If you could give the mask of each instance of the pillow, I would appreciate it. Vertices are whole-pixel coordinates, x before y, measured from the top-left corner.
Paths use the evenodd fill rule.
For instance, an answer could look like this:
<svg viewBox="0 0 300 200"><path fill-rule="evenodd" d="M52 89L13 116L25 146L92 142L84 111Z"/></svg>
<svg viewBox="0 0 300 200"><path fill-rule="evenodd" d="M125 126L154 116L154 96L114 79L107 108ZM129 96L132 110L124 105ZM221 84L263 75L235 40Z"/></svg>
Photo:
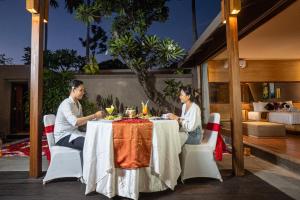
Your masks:
<svg viewBox="0 0 300 200"><path fill-rule="evenodd" d="M294 107L293 106L293 105L292 101L285 101L285 103L289 104L290 108Z"/></svg>
<svg viewBox="0 0 300 200"><path fill-rule="evenodd" d="M291 109L291 105L285 102L284 101L281 105L280 103L280 107L281 111L290 111Z"/></svg>
<svg viewBox="0 0 300 200"><path fill-rule="evenodd" d="M274 107L274 110L279 110L280 106L280 103L279 102L275 102L273 103Z"/></svg>
<svg viewBox="0 0 300 200"><path fill-rule="evenodd" d="M269 111L271 111L275 109L275 107L273 103L267 103L265 107L264 108Z"/></svg>
<svg viewBox="0 0 300 200"><path fill-rule="evenodd" d="M266 112L267 110L266 111L265 107L267 104L267 102L253 102L253 107L255 112Z"/></svg>

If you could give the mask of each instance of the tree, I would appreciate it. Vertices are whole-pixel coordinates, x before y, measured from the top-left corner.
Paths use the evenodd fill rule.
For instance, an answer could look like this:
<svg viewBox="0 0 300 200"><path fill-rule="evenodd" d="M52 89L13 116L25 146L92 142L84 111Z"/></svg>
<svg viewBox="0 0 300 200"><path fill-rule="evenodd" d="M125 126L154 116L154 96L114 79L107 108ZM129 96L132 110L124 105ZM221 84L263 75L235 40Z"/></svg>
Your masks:
<svg viewBox="0 0 300 200"><path fill-rule="evenodd" d="M89 38L89 40L86 39L80 38L79 39L84 47L90 46L89 47L90 51L91 50L93 58L97 52L98 55L106 51L106 45L107 37L105 32L101 27L96 25L92 25L91 28L92 37ZM88 46L88 40L89 41L89 44Z"/></svg>
<svg viewBox="0 0 300 200"><path fill-rule="evenodd" d="M60 49L53 52L54 51L44 51L44 68L48 69L55 72L77 72L81 70L85 63L85 58L79 55L78 55L77 51L70 49ZM30 65L31 61L31 49L30 47L26 47L25 49L24 47L24 55L22 60L23 60L25 65Z"/></svg>
<svg viewBox="0 0 300 200"><path fill-rule="evenodd" d="M196 4L195 0L192 0L192 25L193 33L194 43L198 38L197 26L196 13L196 8L195 4Z"/></svg>
<svg viewBox="0 0 300 200"><path fill-rule="evenodd" d="M68 71L77 72L81 70L85 63L85 58L79 55L78 55L76 50L68 49L60 49L53 52L49 51L46 55L45 60L45 67L53 71L58 72L64 72Z"/></svg>
<svg viewBox="0 0 300 200"><path fill-rule="evenodd" d="M0 65L11 65L13 60L13 59L8 57L4 54L0 54Z"/></svg>
<svg viewBox="0 0 300 200"><path fill-rule="evenodd" d="M67 9L69 13L71 13L72 14L79 6L84 4L85 2L85 0L65 0L65 9ZM90 27L91 23L87 21L86 26L87 24L86 29L87 27L86 36L85 44L86 50L86 63L90 62L89 61L90 53L89 54L90 46ZM57 1L58 0L50 0L50 5L52 5L52 7L57 8L59 5ZM86 0L86 3L89 7L91 3L91 0ZM47 25L46 25L45 30L45 34L46 32L47 33ZM44 40L47 41L47 35L47 34L46 35ZM47 42L46 43L45 41L45 47L46 45L47 47ZM47 50L47 48L44 49ZM97 21L99 21L98 19Z"/></svg>
<svg viewBox="0 0 300 200"><path fill-rule="evenodd" d="M99 64L101 67L101 69L130 69L127 66L118 59L110 59L112 60L107 60L100 63Z"/></svg>
<svg viewBox="0 0 300 200"><path fill-rule="evenodd" d="M31 47L25 47L24 50L24 55L22 57L22 61L24 61L24 65L30 65L31 63Z"/></svg>
<svg viewBox="0 0 300 200"><path fill-rule="evenodd" d="M171 110L172 106L160 92L155 87L152 74L150 73L150 69L157 68L168 67L183 58L184 52L177 43L170 39L160 39L154 35L146 35L147 31L153 22L164 22L168 17L168 9L165 4L167 0L98 0L91 6L79 6L77 10L77 17L83 21L92 21L100 15L115 15L112 25L112 37L108 44L110 53L115 57L121 58L121 59L137 76L138 80L148 97L161 108L165 107Z"/></svg>

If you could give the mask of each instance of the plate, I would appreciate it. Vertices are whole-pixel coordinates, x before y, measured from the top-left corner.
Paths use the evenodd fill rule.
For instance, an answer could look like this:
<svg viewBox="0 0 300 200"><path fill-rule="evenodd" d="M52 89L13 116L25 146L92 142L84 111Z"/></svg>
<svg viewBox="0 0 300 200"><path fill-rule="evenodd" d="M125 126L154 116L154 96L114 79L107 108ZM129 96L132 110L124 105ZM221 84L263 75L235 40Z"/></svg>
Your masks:
<svg viewBox="0 0 300 200"><path fill-rule="evenodd" d="M149 120L167 120L167 119L160 117L150 117Z"/></svg>

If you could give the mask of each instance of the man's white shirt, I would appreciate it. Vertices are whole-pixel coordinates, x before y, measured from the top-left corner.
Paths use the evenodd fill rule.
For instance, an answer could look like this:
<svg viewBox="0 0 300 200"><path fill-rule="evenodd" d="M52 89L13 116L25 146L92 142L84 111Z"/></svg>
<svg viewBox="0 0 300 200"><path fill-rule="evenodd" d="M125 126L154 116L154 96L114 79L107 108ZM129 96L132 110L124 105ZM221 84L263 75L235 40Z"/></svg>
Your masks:
<svg viewBox="0 0 300 200"><path fill-rule="evenodd" d="M70 142L77 138L81 136L85 137L85 133L78 130L78 126L76 126L77 118L81 117L83 116L82 111L82 107L80 103L78 102L77 106L76 103L70 95L68 99L67 97L60 105L58 109L55 122L54 131L55 142L57 142L64 137L71 135L69 141Z"/></svg>

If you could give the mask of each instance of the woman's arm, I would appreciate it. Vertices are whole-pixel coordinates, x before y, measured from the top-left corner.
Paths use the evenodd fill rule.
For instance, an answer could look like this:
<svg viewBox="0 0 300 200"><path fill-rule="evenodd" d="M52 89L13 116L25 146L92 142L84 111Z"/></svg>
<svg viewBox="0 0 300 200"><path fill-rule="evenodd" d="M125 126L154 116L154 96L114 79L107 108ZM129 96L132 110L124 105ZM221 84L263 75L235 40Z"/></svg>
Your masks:
<svg viewBox="0 0 300 200"><path fill-rule="evenodd" d="M201 117L200 108L198 106L194 106L190 108L189 115L182 120L182 128L188 132L190 132L196 129L197 127L197 126L201 125ZM200 124L199 122L200 120Z"/></svg>

